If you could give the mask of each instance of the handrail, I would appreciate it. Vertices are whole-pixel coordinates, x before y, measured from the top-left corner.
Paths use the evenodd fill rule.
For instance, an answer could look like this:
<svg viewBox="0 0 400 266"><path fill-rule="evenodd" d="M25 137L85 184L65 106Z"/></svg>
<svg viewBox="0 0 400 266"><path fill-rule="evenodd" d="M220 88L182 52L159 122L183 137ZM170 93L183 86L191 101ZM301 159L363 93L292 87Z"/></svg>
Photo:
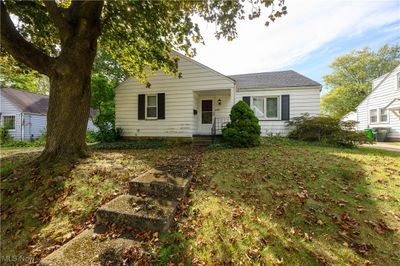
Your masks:
<svg viewBox="0 0 400 266"><path fill-rule="evenodd" d="M214 117L214 120L211 129L212 140L214 143L215 138L217 134L217 133L222 134L222 128L223 130L230 121L230 118L218 118Z"/></svg>

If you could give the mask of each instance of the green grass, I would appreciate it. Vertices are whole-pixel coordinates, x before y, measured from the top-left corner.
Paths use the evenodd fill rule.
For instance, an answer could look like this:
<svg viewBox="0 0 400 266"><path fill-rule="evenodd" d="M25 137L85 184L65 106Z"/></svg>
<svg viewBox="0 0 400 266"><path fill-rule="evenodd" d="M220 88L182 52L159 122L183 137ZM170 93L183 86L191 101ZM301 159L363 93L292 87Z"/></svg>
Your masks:
<svg viewBox="0 0 400 266"><path fill-rule="evenodd" d="M1 169L1 248L0 252L2 256L34 256L39 259L67 241L94 222L94 213L96 208L120 194L126 192L128 181L150 168L156 167L185 156L190 150L190 146L177 146L179 147L138 150L111 150L93 151L90 157L79 161L72 165L59 165L49 169L37 169L30 162L40 154L30 149L23 150L19 149L2 150Z"/></svg>
<svg viewBox="0 0 400 266"><path fill-rule="evenodd" d="M365 265L369 262L378 265L400 265L400 154L366 148L348 149L325 147L287 140L270 139L260 147L251 149L217 149L209 151L204 158L202 167L190 197L191 204L178 226L178 232L161 237L160 265L168 262L203 263L209 265L231 264L238 265L318 265L322 264L337 265Z"/></svg>
<svg viewBox="0 0 400 266"><path fill-rule="evenodd" d="M153 247L156 264L165 265L172 263L218 265L226 264L261 265L366 265L400 265L400 154L368 148L344 149L288 140L283 138L268 138L261 147L249 149L229 149L222 145L215 145L205 153L200 171L194 180L190 195L176 217L179 221L175 232L160 235L158 244ZM175 166L184 163L191 150L190 146L150 148L149 149L111 150L94 150L89 158L77 162L73 165L60 165L51 169L37 169L28 163L39 154L34 150L2 150L1 171L1 256L20 255L41 257L47 254L91 224L96 207L125 192L129 180L150 168L167 164Z"/></svg>

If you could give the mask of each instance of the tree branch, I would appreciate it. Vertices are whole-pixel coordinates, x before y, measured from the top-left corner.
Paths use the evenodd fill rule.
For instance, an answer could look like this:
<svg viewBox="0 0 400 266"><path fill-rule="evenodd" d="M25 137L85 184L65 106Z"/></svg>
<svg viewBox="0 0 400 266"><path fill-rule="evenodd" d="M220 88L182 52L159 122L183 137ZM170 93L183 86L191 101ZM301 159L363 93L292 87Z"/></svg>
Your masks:
<svg viewBox="0 0 400 266"><path fill-rule="evenodd" d="M62 37L70 28L68 24L64 15L66 10L58 6L56 2L53 0L47 0L45 1L44 2L45 6L51 18L54 22L57 28L59 29L60 33L60 37Z"/></svg>
<svg viewBox="0 0 400 266"><path fill-rule="evenodd" d="M55 60L51 57L38 49L31 43L24 39L19 33L15 27L8 13L5 5L3 1L1 1L1 46L10 54L17 60L23 63L29 67L36 70L41 73L49 76L50 74L51 68Z"/></svg>

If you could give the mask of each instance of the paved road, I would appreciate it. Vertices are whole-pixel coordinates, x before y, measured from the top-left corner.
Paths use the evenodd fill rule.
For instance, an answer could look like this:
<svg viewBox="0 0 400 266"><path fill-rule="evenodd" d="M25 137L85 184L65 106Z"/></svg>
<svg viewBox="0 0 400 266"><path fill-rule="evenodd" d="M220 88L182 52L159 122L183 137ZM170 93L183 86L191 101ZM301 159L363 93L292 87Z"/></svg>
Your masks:
<svg viewBox="0 0 400 266"><path fill-rule="evenodd" d="M400 152L400 142L378 142L374 144L366 144L362 146L373 148L385 150L397 152Z"/></svg>

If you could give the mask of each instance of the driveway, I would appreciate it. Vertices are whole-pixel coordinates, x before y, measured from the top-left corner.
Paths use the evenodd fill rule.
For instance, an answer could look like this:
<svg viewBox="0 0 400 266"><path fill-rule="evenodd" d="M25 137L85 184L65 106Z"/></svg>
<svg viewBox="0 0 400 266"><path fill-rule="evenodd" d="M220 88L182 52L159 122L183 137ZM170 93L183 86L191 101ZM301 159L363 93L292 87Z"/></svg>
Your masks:
<svg viewBox="0 0 400 266"><path fill-rule="evenodd" d="M362 146L379 149L391 151L398 152L400 152L400 142L378 142L374 144L366 144L362 145Z"/></svg>

